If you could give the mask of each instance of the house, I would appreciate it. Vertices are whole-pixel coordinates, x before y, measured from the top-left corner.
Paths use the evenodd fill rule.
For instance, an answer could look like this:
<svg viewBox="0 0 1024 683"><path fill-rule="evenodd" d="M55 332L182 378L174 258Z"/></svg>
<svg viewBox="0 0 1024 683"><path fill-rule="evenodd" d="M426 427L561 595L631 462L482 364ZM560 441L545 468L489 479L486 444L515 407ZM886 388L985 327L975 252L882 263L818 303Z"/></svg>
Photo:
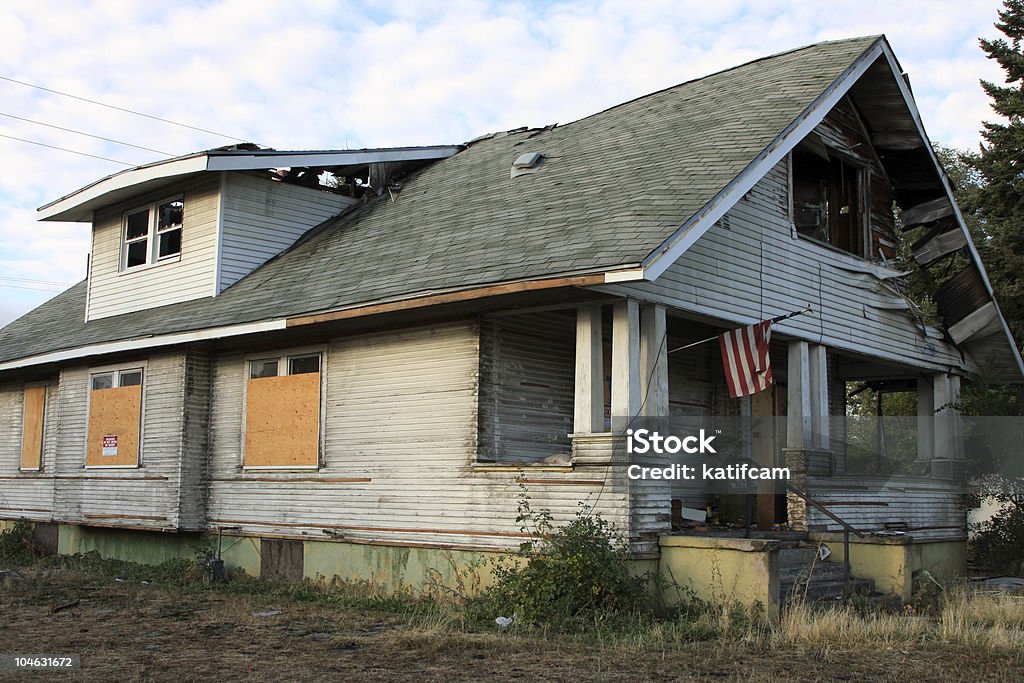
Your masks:
<svg viewBox="0 0 1024 683"><path fill-rule="evenodd" d="M982 366L1011 382L1024 379L1022 362L925 132L906 79L884 36L815 43L654 93L566 125L498 132L458 146L293 152L245 146L211 150L119 172L44 206L39 219L93 223L88 278L0 331L0 517L31 520L53 549L151 561L192 554L197 544L218 536L226 564L270 576L366 580L392 590L451 578L451 569L517 546L523 536L515 517L521 482L535 506L568 520L583 502L619 526L638 563L706 595L715 580L736 598L777 607L781 556L792 538L821 541L880 589L907 596L913 570L955 574L965 557L964 460L955 408L962 379ZM763 463L786 464L792 476L785 489L758 489L751 517L762 532L672 533L683 512L736 505L710 482L631 479L621 419L639 416L735 417L748 428L729 446ZM915 394L921 422L910 473L894 474L854 465L843 419L853 381ZM688 344L807 307L812 311L772 325L770 356L776 384L749 397L729 397L718 344ZM895 206L906 229L922 226L912 254L922 267L961 267L934 295L942 319L927 317L902 293Z"/></svg>

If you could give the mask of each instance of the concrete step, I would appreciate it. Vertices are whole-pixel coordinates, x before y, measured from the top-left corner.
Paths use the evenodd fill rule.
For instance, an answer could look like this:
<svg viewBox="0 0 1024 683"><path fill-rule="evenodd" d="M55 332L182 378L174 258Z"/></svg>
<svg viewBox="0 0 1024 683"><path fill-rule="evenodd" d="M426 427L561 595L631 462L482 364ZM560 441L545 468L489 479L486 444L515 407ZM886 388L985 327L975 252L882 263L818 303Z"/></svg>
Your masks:
<svg viewBox="0 0 1024 683"><path fill-rule="evenodd" d="M812 580L840 580L845 578L845 567L840 563L825 561L819 561L812 564L781 566L779 570L780 582L794 581L807 578L810 573Z"/></svg>
<svg viewBox="0 0 1024 683"><path fill-rule="evenodd" d="M783 605L792 603L797 600L805 600L809 603L823 603L831 601L836 601L853 594L869 595L875 592L874 582L870 580L856 579L847 582L840 580L813 581L806 587L802 584L791 583L780 585L780 601Z"/></svg>

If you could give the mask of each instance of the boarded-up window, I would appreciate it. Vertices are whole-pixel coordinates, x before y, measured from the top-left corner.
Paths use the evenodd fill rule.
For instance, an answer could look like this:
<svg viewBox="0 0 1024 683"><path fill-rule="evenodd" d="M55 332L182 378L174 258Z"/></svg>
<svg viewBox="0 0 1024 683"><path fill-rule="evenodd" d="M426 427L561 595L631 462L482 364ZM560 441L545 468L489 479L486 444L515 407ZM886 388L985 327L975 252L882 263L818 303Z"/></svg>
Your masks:
<svg viewBox="0 0 1024 683"><path fill-rule="evenodd" d="M246 411L244 457L244 466L252 468L316 468L319 464L321 373L319 355L306 355L288 358L255 360L250 363L250 372L246 390Z"/></svg>
<svg viewBox="0 0 1024 683"><path fill-rule="evenodd" d="M25 387L23 406L22 439L21 461L20 468L24 470L39 470L42 466L43 437L45 408L46 386L41 386Z"/></svg>
<svg viewBox="0 0 1024 683"><path fill-rule="evenodd" d="M92 376L89 404L89 417L86 458L86 467L134 467L139 465L142 395L142 369L135 368L121 371L96 374Z"/></svg>

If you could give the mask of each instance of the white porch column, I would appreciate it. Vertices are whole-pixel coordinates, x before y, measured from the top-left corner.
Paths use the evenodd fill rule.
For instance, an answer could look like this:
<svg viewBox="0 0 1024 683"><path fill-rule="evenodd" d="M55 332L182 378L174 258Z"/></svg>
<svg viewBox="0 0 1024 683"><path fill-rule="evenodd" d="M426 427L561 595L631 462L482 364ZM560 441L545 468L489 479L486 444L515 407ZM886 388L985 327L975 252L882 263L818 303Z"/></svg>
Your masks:
<svg viewBox="0 0 1024 683"><path fill-rule="evenodd" d="M926 377L918 377L917 382L917 463L929 463L933 457L935 440L935 409L933 387Z"/></svg>
<svg viewBox="0 0 1024 683"><path fill-rule="evenodd" d="M807 341L789 341L788 352L787 387L787 439L786 446L789 450L813 447L812 434L809 349Z"/></svg>
<svg viewBox="0 0 1024 683"><path fill-rule="evenodd" d="M945 373L937 373L932 376L933 399L932 404L934 413L933 424L933 460L948 460L952 458L952 439L950 414L951 392L950 376Z"/></svg>
<svg viewBox="0 0 1024 683"><path fill-rule="evenodd" d="M666 335L666 308L661 305L645 305L640 308L640 365L641 371L640 400L643 405L643 415L651 417L667 417L669 408L668 383L668 349Z"/></svg>
<svg viewBox="0 0 1024 683"><path fill-rule="evenodd" d="M573 428L574 433L586 434L604 431L604 396L602 322L601 306L589 304L577 306L575 389L574 423Z"/></svg>
<svg viewBox="0 0 1024 683"><path fill-rule="evenodd" d="M808 349L809 361L809 385L811 416L811 425L813 440L810 445L816 448L830 449L829 392L827 356L826 346L817 344L811 344Z"/></svg>
<svg viewBox="0 0 1024 683"><path fill-rule="evenodd" d="M639 307L637 301L628 299L615 304L613 309L611 401L612 431L617 432L624 430L629 421L637 414L640 406L640 360Z"/></svg>

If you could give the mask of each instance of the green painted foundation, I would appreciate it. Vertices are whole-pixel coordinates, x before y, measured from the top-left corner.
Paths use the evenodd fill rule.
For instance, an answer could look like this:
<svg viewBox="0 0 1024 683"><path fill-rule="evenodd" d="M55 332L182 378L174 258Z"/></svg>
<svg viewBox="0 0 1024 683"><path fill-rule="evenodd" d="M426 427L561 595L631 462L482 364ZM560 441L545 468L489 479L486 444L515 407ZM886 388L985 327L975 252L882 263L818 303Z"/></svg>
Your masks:
<svg viewBox="0 0 1024 683"><path fill-rule="evenodd" d="M144 564L159 564L169 560L182 558L191 559L204 547L206 541L202 534L168 533L89 527L70 525L60 525L57 552L62 555L83 554L96 551L102 558L123 560Z"/></svg>

